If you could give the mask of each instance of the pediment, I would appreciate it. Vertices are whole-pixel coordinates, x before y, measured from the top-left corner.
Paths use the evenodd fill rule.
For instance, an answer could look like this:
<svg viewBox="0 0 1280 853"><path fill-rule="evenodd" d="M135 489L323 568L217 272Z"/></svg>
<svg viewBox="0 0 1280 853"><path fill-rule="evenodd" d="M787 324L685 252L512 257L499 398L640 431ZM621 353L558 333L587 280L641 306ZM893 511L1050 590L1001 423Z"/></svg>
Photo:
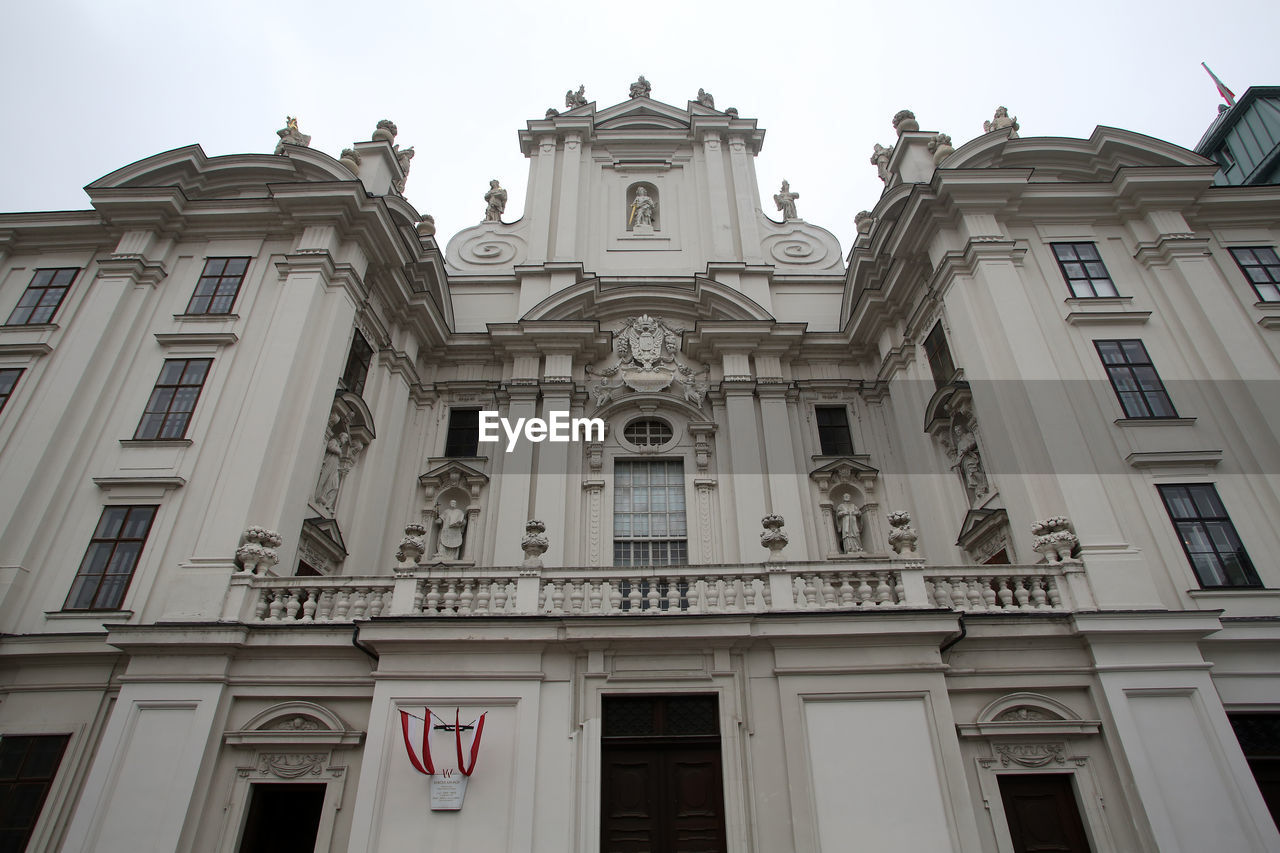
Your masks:
<svg viewBox="0 0 1280 853"><path fill-rule="evenodd" d="M310 534L310 538L313 543L319 545L331 553L336 562L340 562L348 554L337 520L320 516L315 516L304 520L303 525L303 531L304 535Z"/></svg>
<svg viewBox="0 0 1280 853"><path fill-rule="evenodd" d="M419 476L419 483L426 488L437 490L453 486L465 486L469 491L488 482L488 476L476 468L455 460L450 460L433 467Z"/></svg>
<svg viewBox="0 0 1280 853"><path fill-rule="evenodd" d="M828 460L809 473L809 477L817 483L822 492L828 493L842 485L850 485L857 484L865 490L870 488L878 478L879 470L868 464L869 456L857 455L856 456L816 457L815 459Z"/></svg>
<svg viewBox="0 0 1280 853"><path fill-rule="evenodd" d="M596 114L595 129L599 131L622 130L665 129L686 130L690 127L691 114L688 109L677 107L647 98L636 98L608 108Z"/></svg>

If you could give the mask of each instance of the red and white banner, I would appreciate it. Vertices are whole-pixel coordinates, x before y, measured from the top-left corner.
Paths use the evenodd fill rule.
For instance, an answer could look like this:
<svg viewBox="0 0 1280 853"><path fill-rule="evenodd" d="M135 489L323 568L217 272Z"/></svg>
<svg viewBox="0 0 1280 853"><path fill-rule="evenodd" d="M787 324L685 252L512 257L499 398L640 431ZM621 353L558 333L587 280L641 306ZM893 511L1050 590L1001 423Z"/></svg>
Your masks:
<svg viewBox="0 0 1280 853"><path fill-rule="evenodd" d="M403 709L399 711L402 737L410 763L417 772L434 777L438 772L432 758L430 740L433 719L439 721L441 728L454 730L458 772L468 777L473 773L478 757L487 712L482 713L476 720L465 726L460 723L460 709L455 708L455 722L451 726L424 707L422 718ZM467 744L464 748L464 729L470 731Z"/></svg>

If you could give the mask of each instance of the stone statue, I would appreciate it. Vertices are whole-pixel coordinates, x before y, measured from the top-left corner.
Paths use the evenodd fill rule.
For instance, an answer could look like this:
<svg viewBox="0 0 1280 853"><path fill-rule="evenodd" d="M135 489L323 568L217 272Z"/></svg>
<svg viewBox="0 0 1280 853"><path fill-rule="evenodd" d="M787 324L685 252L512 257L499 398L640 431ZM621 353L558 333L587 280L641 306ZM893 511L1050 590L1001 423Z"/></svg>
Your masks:
<svg viewBox="0 0 1280 853"><path fill-rule="evenodd" d="M695 101L701 105L711 109L715 109L714 100L713 96L700 87Z"/></svg>
<svg viewBox="0 0 1280 853"><path fill-rule="evenodd" d="M773 196L777 209L783 213L784 222L785 221L798 219L795 203L795 200L799 198L799 194L789 191L789 181L783 180L781 184L781 191Z"/></svg>
<svg viewBox="0 0 1280 853"><path fill-rule="evenodd" d="M330 435L326 443L324 458L314 497L317 503L331 512L335 511L342 478L342 462L350 443L350 436L345 432Z"/></svg>
<svg viewBox="0 0 1280 853"><path fill-rule="evenodd" d="M552 118L561 114L557 109L553 108L548 108L545 114L545 118Z"/></svg>
<svg viewBox="0 0 1280 853"><path fill-rule="evenodd" d="M836 514L841 541L842 551L847 554L857 553L863 550L861 541L860 524L861 512L853 503L847 492L836 509Z"/></svg>
<svg viewBox="0 0 1280 853"><path fill-rule="evenodd" d="M630 208L630 213L627 224L640 228L652 228L654 216L656 212L656 203L648 194L646 188L642 185L636 188L636 193Z"/></svg>
<svg viewBox="0 0 1280 853"><path fill-rule="evenodd" d="M501 222L501 217L504 212L507 201L507 191L500 187L499 181L495 179L490 181L490 190L483 195L487 205L484 218L485 222Z"/></svg>
<svg viewBox="0 0 1280 853"><path fill-rule="evenodd" d="M894 152L894 146L884 147L877 143L874 146L874 152L869 162L878 168L879 176L881 180L887 184L891 176L889 165Z"/></svg>
<svg viewBox="0 0 1280 853"><path fill-rule="evenodd" d="M398 133L398 129L394 122L386 119L378 121L375 130L371 136L374 141L382 140L392 145Z"/></svg>
<svg viewBox="0 0 1280 853"><path fill-rule="evenodd" d="M280 140L275 149L274 153L278 155L284 153L284 144L290 144L308 147L311 139L310 135L303 134L299 131L297 117L286 116L286 127L277 131Z"/></svg>
<svg viewBox="0 0 1280 853"><path fill-rule="evenodd" d="M983 125L985 133L990 133L1002 129L1011 128L1010 138L1018 138L1017 132L1020 128L1016 117L1010 118L1006 106L999 106L996 110L992 121L984 121Z"/></svg>
<svg viewBox="0 0 1280 853"><path fill-rule="evenodd" d="M448 507L438 513L435 524L441 525L435 558L446 560L459 560L463 545L467 521L465 511L458 507L457 500L451 500Z"/></svg>
<svg viewBox="0 0 1280 853"><path fill-rule="evenodd" d="M725 110L725 114L733 118L739 118L739 110L735 107L730 107Z"/></svg>
<svg viewBox="0 0 1280 853"><path fill-rule="evenodd" d="M869 234L875 222L875 218L871 212L866 210L862 210L857 213L854 218L855 225L858 235Z"/></svg>
<svg viewBox="0 0 1280 853"><path fill-rule="evenodd" d="M966 423L958 422L953 425L953 442L957 461L956 465L964 481L966 489L970 491L974 499L980 499L988 493L988 481L984 469L974 431Z"/></svg>
<svg viewBox="0 0 1280 853"><path fill-rule="evenodd" d="M565 105L566 109L572 109L586 105L587 101L585 97L585 85L580 85L577 91L567 90L565 98Z"/></svg>
<svg viewBox="0 0 1280 853"><path fill-rule="evenodd" d="M397 161L402 173L402 177L395 182L395 188L398 193L403 194L410 168L410 162L415 155L413 146L401 150L398 145L393 147Z"/></svg>
<svg viewBox="0 0 1280 853"><path fill-rule="evenodd" d="M637 81L630 85L629 96L632 98L649 97L651 92L651 84L647 81L643 75L640 75Z"/></svg>

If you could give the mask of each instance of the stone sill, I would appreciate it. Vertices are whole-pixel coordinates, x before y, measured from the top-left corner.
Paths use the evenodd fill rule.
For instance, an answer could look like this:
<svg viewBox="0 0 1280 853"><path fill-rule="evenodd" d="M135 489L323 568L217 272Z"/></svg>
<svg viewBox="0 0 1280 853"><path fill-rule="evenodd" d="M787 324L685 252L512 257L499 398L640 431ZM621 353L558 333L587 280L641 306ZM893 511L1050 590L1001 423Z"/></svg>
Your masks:
<svg viewBox="0 0 1280 853"><path fill-rule="evenodd" d="M1187 426L1194 425L1196 418L1192 417L1172 417L1170 418L1118 418L1114 420L1114 424L1120 427Z"/></svg>
<svg viewBox="0 0 1280 853"><path fill-rule="evenodd" d="M1186 590L1187 595L1193 598L1235 597L1245 595L1259 595L1267 597L1280 597L1280 589L1276 589L1261 587L1242 587L1221 587L1192 589Z"/></svg>
<svg viewBox="0 0 1280 853"><path fill-rule="evenodd" d="M119 622L131 620L135 612L131 610L60 610L58 611L45 611L44 615L47 619L64 620L89 620Z"/></svg>
<svg viewBox="0 0 1280 853"><path fill-rule="evenodd" d="M193 439L120 439L119 444L124 447L188 447L193 445Z"/></svg>

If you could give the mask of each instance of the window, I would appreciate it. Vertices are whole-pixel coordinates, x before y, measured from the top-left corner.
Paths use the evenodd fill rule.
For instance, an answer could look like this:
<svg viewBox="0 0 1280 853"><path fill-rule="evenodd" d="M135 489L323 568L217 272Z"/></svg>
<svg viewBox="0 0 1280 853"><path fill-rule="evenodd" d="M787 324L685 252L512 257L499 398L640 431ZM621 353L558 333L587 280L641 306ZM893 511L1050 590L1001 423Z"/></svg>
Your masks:
<svg viewBox="0 0 1280 853"><path fill-rule="evenodd" d="M1177 414L1141 340L1099 340L1094 342L1119 401L1127 418L1175 418Z"/></svg>
<svg viewBox="0 0 1280 853"><path fill-rule="evenodd" d="M218 315L230 313L239 290L243 282L249 258L208 258L186 310L187 315Z"/></svg>
<svg viewBox="0 0 1280 853"><path fill-rule="evenodd" d="M655 565L678 565L687 563L687 534L685 510L685 489L682 461L619 461L615 463L614 502L614 566Z"/></svg>
<svg viewBox="0 0 1280 853"><path fill-rule="evenodd" d="M1188 485L1162 485L1157 487L1181 541L1185 552L1202 587L1256 587L1262 585L1213 484L1192 484Z"/></svg>
<svg viewBox="0 0 1280 853"><path fill-rule="evenodd" d="M174 359L166 360L134 436L136 440L158 439L163 440L183 439L212 361L206 359Z"/></svg>
<svg viewBox="0 0 1280 853"><path fill-rule="evenodd" d="M155 506L109 506L104 509L96 530L80 566L63 610L115 610L119 608L129 585L157 509Z"/></svg>
<svg viewBox="0 0 1280 853"><path fill-rule="evenodd" d="M956 372L943 327L940 320L935 325L926 338L924 344L924 348L936 387L941 388L949 383Z"/></svg>
<svg viewBox="0 0 1280 853"><path fill-rule="evenodd" d="M52 784L69 739L69 735L0 735L0 851L21 851L26 849Z"/></svg>
<svg viewBox="0 0 1280 853"><path fill-rule="evenodd" d="M1091 242L1051 243L1055 256L1074 298L1114 297L1118 295L1113 282L1098 252L1096 245Z"/></svg>
<svg viewBox="0 0 1280 853"><path fill-rule="evenodd" d="M362 395L364 389L373 352L371 347L360 331L355 331L341 381L341 387L357 395Z"/></svg>
<svg viewBox="0 0 1280 853"><path fill-rule="evenodd" d="M478 455L479 432L479 409L451 409L444 453L445 457L474 457Z"/></svg>
<svg viewBox="0 0 1280 853"><path fill-rule="evenodd" d="M846 406L816 406L815 413L819 437L821 456L841 455L852 455L853 449Z"/></svg>
<svg viewBox="0 0 1280 853"><path fill-rule="evenodd" d="M0 410L2 412L19 378L24 371L17 368L11 368L7 369L0 369Z"/></svg>
<svg viewBox="0 0 1280 853"><path fill-rule="evenodd" d="M79 271L77 267L76 268L40 269L36 271L30 284L8 319L7 325L30 325L50 323Z"/></svg>
<svg viewBox="0 0 1280 853"><path fill-rule="evenodd" d="M1274 247L1237 247L1229 249L1240 268L1255 290L1261 302L1280 302L1280 260Z"/></svg>
<svg viewBox="0 0 1280 853"><path fill-rule="evenodd" d="M638 447L658 447L670 441L673 437L673 432L670 426L664 421L657 419L636 419L627 424L623 431L623 437L631 444Z"/></svg>

